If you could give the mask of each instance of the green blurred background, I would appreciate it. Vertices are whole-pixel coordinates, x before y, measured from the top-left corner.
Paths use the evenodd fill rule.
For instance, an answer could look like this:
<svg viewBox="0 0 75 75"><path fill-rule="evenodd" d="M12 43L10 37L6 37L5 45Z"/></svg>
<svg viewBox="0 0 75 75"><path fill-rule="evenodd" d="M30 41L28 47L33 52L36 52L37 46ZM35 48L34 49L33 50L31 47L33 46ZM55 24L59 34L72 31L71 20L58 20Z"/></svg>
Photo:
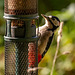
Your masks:
<svg viewBox="0 0 75 75"><path fill-rule="evenodd" d="M63 32L62 39L61 39L59 51L58 56L54 70L53 75L75 75L75 0L39 0L38 4L39 16L40 16L39 21L40 26L44 24L44 19L41 19L43 18L39 15L42 14L51 15L58 16L62 22L63 21L64 21ZM41 62L40 61L39 67L43 67L43 69L39 70L39 74L37 75L50 75L50 73L52 65L53 58L56 50L56 42L57 32L56 30L55 35L53 39L53 41L49 50ZM4 10L3 12L4 7L4 3L3 2L5 1L1 0L0 1L0 75L4 75L4 38L3 38L5 31L5 19L4 21L3 16Z"/></svg>

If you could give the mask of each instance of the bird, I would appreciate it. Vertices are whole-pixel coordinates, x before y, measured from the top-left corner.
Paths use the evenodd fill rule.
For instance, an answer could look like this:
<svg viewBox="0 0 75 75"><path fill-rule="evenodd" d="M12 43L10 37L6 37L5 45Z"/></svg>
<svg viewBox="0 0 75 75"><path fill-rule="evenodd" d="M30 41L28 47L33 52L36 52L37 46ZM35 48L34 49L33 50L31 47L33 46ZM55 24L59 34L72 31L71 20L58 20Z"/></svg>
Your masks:
<svg viewBox="0 0 75 75"><path fill-rule="evenodd" d="M47 16L43 14L40 15L45 19L45 24L41 26L36 29L36 35L37 33L39 38L38 43L38 64L40 62L47 52L52 42L52 38L53 40L55 30L60 26L60 21L58 17L50 15L51 16ZM38 31L39 29L39 33Z"/></svg>

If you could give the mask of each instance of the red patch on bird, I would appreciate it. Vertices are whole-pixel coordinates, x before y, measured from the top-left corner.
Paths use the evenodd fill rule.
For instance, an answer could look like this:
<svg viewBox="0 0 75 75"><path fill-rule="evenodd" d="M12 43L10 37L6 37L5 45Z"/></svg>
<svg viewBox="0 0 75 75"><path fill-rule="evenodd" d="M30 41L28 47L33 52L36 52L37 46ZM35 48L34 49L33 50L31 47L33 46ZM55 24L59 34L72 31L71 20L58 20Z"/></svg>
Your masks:
<svg viewBox="0 0 75 75"><path fill-rule="evenodd" d="M40 62L42 57L40 53L38 53L38 64Z"/></svg>

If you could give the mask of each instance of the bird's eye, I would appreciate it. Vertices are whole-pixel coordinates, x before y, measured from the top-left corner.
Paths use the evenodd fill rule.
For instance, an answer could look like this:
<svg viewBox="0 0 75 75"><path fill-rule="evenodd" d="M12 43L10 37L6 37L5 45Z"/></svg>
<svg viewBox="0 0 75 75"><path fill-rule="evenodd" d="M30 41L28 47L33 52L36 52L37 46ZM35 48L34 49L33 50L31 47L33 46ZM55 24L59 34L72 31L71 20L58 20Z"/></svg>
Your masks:
<svg viewBox="0 0 75 75"><path fill-rule="evenodd" d="M55 18L52 18L52 20L55 20Z"/></svg>

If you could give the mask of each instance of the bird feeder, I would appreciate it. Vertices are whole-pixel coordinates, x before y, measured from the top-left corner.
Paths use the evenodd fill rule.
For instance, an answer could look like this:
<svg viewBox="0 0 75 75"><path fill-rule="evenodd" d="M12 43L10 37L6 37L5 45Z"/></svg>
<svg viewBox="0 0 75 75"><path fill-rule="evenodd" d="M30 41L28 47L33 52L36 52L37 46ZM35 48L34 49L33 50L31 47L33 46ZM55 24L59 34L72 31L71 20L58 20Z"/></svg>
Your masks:
<svg viewBox="0 0 75 75"><path fill-rule="evenodd" d="M36 25L38 25L38 13L37 4L38 6L37 0L5 0L4 3L5 4L4 7L4 17L6 21L6 33L4 37L5 41L5 75L38 75L38 71L37 70L35 71L28 71L28 69L32 69L33 68L38 67L38 55L37 46L38 38L36 34Z"/></svg>

